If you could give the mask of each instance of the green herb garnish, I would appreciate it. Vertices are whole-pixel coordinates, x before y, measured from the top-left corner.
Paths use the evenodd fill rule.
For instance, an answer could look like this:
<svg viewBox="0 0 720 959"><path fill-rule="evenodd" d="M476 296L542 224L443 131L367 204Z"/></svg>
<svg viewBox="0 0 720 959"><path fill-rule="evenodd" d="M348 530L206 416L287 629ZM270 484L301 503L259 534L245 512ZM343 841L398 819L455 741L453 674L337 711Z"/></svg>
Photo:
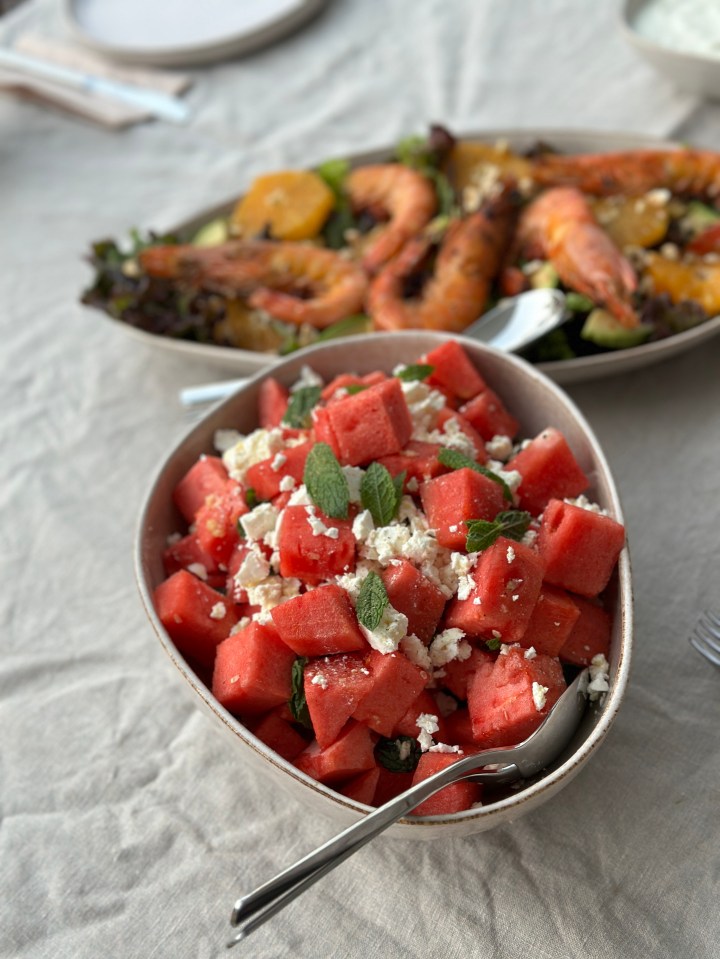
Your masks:
<svg viewBox="0 0 720 959"><path fill-rule="evenodd" d="M322 390L320 386L311 385L299 388L290 394L288 406L283 418L283 424L290 427L299 429L308 428L311 424L311 412L320 400Z"/></svg>
<svg viewBox="0 0 720 959"><path fill-rule="evenodd" d="M488 548L501 536L517 541L520 541L528 529L531 521L531 516L529 512L517 510L499 512L494 520L469 520L464 524L469 528L466 540L466 548L468 552L477 552Z"/></svg>
<svg viewBox="0 0 720 959"><path fill-rule="evenodd" d="M245 491L246 504L251 511L259 502L256 491L252 487L248 487Z"/></svg>
<svg viewBox="0 0 720 959"><path fill-rule="evenodd" d="M402 494L405 472L394 479L385 466L374 461L363 475L360 487L361 505L370 512L376 526L387 526L396 514Z"/></svg>
<svg viewBox="0 0 720 959"><path fill-rule="evenodd" d="M487 648L491 651L496 651L500 648L501 644L501 640L497 638L493 638L485 641Z"/></svg>
<svg viewBox="0 0 720 959"><path fill-rule="evenodd" d="M572 312L577 312L584 313L592 311L595 307L595 303L588 297L583 294L573 291L568 291L565 297L565 305L568 310Z"/></svg>
<svg viewBox="0 0 720 959"><path fill-rule="evenodd" d="M498 475L475 461L466 455L456 450L448 448L442 448L438 454L438 460L444 465L452 469L470 468L480 473L500 485L503 490L503 496L507 501L512 502L512 494L510 489L506 482Z"/></svg>
<svg viewBox="0 0 720 959"><path fill-rule="evenodd" d="M308 661L306 657L298 657L293 662L291 674L291 696L288 705L293 718L299 723L308 728L312 728L312 724L306 700L304 689L304 669Z"/></svg>
<svg viewBox="0 0 720 959"><path fill-rule="evenodd" d="M303 481L314 504L328 517L344 519L348 518L349 498L349 489L347 480L329 444L320 442L314 445L307 458L304 471Z"/></svg>
<svg viewBox="0 0 720 959"><path fill-rule="evenodd" d="M379 741L375 750L376 759L382 766L392 772L411 772L415 770L421 755L421 748L417 740L409 736L402 735L392 739L384 738Z"/></svg>
<svg viewBox="0 0 720 959"><path fill-rule="evenodd" d="M395 374L397 378L403 381L408 382L424 380L434 372L434 366L426 364L413 364L404 367Z"/></svg>
<svg viewBox="0 0 720 959"><path fill-rule="evenodd" d="M359 622L366 628L371 631L375 630L379 624L389 601L385 586L379 575L371 570L362 583L358 596L356 606L356 614Z"/></svg>

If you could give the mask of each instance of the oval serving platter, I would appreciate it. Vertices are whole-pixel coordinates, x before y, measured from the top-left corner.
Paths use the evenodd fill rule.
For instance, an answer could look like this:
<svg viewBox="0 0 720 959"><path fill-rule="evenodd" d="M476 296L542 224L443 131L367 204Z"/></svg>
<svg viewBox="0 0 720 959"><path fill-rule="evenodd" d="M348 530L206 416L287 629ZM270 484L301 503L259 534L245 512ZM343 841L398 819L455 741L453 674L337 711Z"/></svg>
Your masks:
<svg viewBox="0 0 720 959"><path fill-rule="evenodd" d="M306 776L263 744L216 701L209 689L183 658L161 624L152 604L153 591L165 577L161 558L168 536L178 531L182 522L172 502L172 492L178 481L202 453L212 452L215 430L231 428L246 434L255 428L258 391L264 375L260 372L204 417L165 458L149 490L137 529L135 563L138 586L149 620L187 690L195 700L236 743L238 762L263 774L268 787L277 786L314 811L342 826L355 821L371 808L348 799ZM584 765L604 739L620 707L628 679L632 642L632 596L629 552L625 546L606 596L613 624L610 657L610 689L602 701L589 708L573 742L549 771L502 800L447 817L408 818L392 826L389 834L406 838L429 838L470 835L516 818L554 796ZM551 423L562 430L592 485L588 495L620 522L624 521L617 490L606 459L588 423L566 394L544 375L519 358L458 337L481 373L500 395L508 397L508 406L522 424L522 435L533 436ZM297 380L302 366L308 364L327 380L347 368L347 355L353 355L353 367L359 375L379 368L389 372L399 363L412 362L447 338L442 333L415 333L366 334L310 347L275 365L271 374L288 386Z"/></svg>
<svg viewBox="0 0 720 959"><path fill-rule="evenodd" d="M537 368L559 384L570 384L631 371L676 357L717 335L720 331L720 315L694 328L659 341L634 347L566 360L535 364ZM487 131L459 135L459 139L496 143L503 140L514 150L524 151L539 141L555 146L562 152L607 152L617 150L678 146L667 141L618 133L529 129ZM153 348L198 360L239 376L247 376L274 366L282 359L274 354L193 342L146 332L119 320L105 317L138 340ZM236 197L206 210L179 224L162 231L191 237L199 227L215 218L228 215L237 201ZM349 160L354 166L386 160L391 151L387 148L352 156Z"/></svg>

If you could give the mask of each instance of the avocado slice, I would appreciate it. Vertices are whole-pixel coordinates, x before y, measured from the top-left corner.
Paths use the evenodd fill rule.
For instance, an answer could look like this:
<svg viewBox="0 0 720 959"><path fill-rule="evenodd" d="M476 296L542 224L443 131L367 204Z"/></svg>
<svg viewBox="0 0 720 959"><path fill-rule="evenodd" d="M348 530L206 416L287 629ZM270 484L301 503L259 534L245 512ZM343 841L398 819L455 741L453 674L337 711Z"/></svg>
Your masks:
<svg viewBox="0 0 720 959"><path fill-rule="evenodd" d="M646 341L652 332L652 327L646 323L634 328L625 327L605 309L596 308L588 316L581 330L581 337L599 346L611 349L622 349L637 346Z"/></svg>
<svg viewBox="0 0 720 959"><path fill-rule="evenodd" d="M535 270L528 277L530 284L533 289L542 288L558 288L560 280L556 269L550 261L546 261Z"/></svg>
<svg viewBox="0 0 720 959"><path fill-rule="evenodd" d="M229 237L228 221L222 217L208 222L198 229L191 241L193 245L203 247L215 246L227 241Z"/></svg>

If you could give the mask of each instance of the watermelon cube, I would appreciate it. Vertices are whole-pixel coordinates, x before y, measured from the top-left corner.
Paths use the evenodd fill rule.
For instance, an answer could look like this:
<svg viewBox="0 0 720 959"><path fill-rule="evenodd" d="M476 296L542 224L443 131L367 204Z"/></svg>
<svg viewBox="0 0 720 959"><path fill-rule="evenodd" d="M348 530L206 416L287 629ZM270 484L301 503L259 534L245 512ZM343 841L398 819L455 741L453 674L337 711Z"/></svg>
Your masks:
<svg viewBox="0 0 720 959"><path fill-rule="evenodd" d="M468 419L461 414L446 407L439 411L437 418L437 428L442 430L448 437L461 432L470 442L474 450L474 459L481 464L486 462L487 456L484 440Z"/></svg>
<svg viewBox="0 0 720 959"><path fill-rule="evenodd" d="M399 379L393 377L326 407L327 419L337 443L341 463L355 466L368 463L380 457L395 453L402 449L411 437L413 425Z"/></svg>
<svg viewBox="0 0 720 959"><path fill-rule="evenodd" d="M421 500L431 528L435 530L438 542L443 546L455 550L464 550L468 531L465 521L473 519L492 520L504 507L503 489L500 484L471 468L465 467L430 480L421 487Z"/></svg>
<svg viewBox="0 0 720 959"><path fill-rule="evenodd" d="M260 428L271 429L280 426L287 410L289 395L289 390L272 376L268 376L260 385L258 393L258 419Z"/></svg>
<svg viewBox="0 0 720 959"><path fill-rule="evenodd" d="M496 542L482 552L471 575L476 585L467 598L450 600L446 615L446 626L461 628L468 636L500 639L505 643L518 642L524 634L538 598L543 580L544 563L538 554L528 547L505 537L499 537Z"/></svg>
<svg viewBox="0 0 720 959"><path fill-rule="evenodd" d="M442 742L446 741L445 736L446 732L444 719L440 713L437 703L430 690L424 689L408 708L406 712L396 724L391 737L406 736L417 738L420 732L420 728L417 723L418 716L424 714L437 716L438 730L433 735L435 739Z"/></svg>
<svg viewBox="0 0 720 959"><path fill-rule="evenodd" d="M216 648L228 635L238 620L237 612L224 596L186 570L179 570L159 585L154 592L153 600L156 611L161 622L177 647L184 656L205 666L212 666L215 658Z"/></svg>
<svg viewBox="0 0 720 959"><path fill-rule="evenodd" d="M578 606L571 596L563 589L544 583L528 624L526 631L519 643L524 647L534 647L537 652L556 657L568 638L580 614Z"/></svg>
<svg viewBox="0 0 720 959"><path fill-rule="evenodd" d="M372 805L378 807L411 788L414 772L397 772L390 770L383 766L378 766L379 774L374 796L372 801Z"/></svg>
<svg viewBox="0 0 720 959"><path fill-rule="evenodd" d="M434 367L427 381L429 385L442 387L461 400L468 400L487 389L487 385L461 345L456 340L450 339L428 353L422 358L422 362Z"/></svg>
<svg viewBox="0 0 720 959"><path fill-rule="evenodd" d="M466 707L460 707L447 716L444 721L445 729L445 736L442 741L450 745L459 745L464 748L473 743L472 722L468 708Z"/></svg>
<svg viewBox="0 0 720 959"><path fill-rule="evenodd" d="M292 724L279 713L280 706L277 710L272 710L257 721L249 725L251 732L266 745L289 762L293 760L307 747L308 742Z"/></svg>
<svg viewBox="0 0 720 959"><path fill-rule="evenodd" d="M309 661L304 668L304 692L315 736L322 749L335 740L363 697L369 692L373 682L370 671L365 664L366 656L364 652L326 656Z"/></svg>
<svg viewBox="0 0 720 959"><path fill-rule="evenodd" d="M361 773L350 780L338 790L339 792L349 798L366 805L372 805L380 775L380 767L376 767L365 772Z"/></svg>
<svg viewBox="0 0 720 959"><path fill-rule="evenodd" d="M295 766L315 780L327 784L333 784L347 780L376 767L374 749L375 739L366 725L350 720L336 740L324 749L316 742L311 743L295 760Z"/></svg>
<svg viewBox="0 0 720 959"><path fill-rule="evenodd" d="M514 646L498 657L489 675L476 674L470 682L468 690L468 707L472 723L474 741L484 748L514 745L523 741L539 726L566 687L561 665L556 658L539 654L530 660L526 658L522 649Z"/></svg>
<svg viewBox="0 0 720 959"><path fill-rule="evenodd" d="M408 621L407 632L416 636L427 645L432 638L445 607L445 598L440 590L408 561L402 558L397 565L389 565L381 574L387 593L390 604L393 608L407 617Z"/></svg>
<svg viewBox="0 0 720 959"><path fill-rule="evenodd" d="M411 813L417 816L432 816L447 815L468 809L482 800L482 788L480 784L471 782L457 782L442 789L419 804ZM413 777L412 784L414 786L451 765L465 756L457 753L426 752L421 756Z"/></svg>
<svg viewBox="0 0 720 959"><path fill-rule="evenodd" d="M428 680L428 673L409 661L401 652L384 654L372 649L367 661L372 677L372 685L370 689L360 701L353 714L354 718L384 736L390 736L395 727L424 688Z"/></svg>
<svg viewBox="0 0 720 959"><path fill-rule="evenodd" d="M546 565L545 577L548 582L586 597L597 596L607 585L625 541L624 526L607 516L554 498L545 509L538 539L539 551Z"/></svg>
<svg viewBox="0 0 720 959"><path fill-rule="evenodd" d="M212 682L212 691L217 700L229 711L241 717L256 716L288 701L292 693L291 682L292 667L296 657L295 653L283 643L275 628L271 624L263 625L255 621L231 635L217 647Z"/></svg>
<svg viewBox="0 0 720 959"><path fill-rule="evenodd" d="M551 499L575 497L587 490L589 482L561 432L553 427L547 427L507 463L506 470L517 470L523 478L517 491L520 507L536 515L540 514Z"/></svg>
<svg viewBox="0 0 720 959"><path fill-rule="evenodd" d="M325 406L316 406L313 410L311 415L312 421L312 435L315 442L323 442L329 446L336 458L340 458L340 450L336 436L330 420L328 408Z"/></svg>
<svg viewBox="0 0 720 959"><path fill-rule="evenodd" d="M409 492L408 484L414 485L412 481L419 485L426 480L447 472L447 468L439 461L438 454L442 448L440 444L414 440L410 440L400 452L381 457L378 460L390 473L394 477L405 471L404 491Z"/></svg>
<svg viewBox="0 0 720 959"><path fill-rule="evenodd" d="M197 512L195 519L195 525L198 541L204 550L212 555L219 564L226 565L233 550L240 538L238 530L238 519L249 511L242 486L231 480L227 480L223 492L210 494Z"/></svg>
<svg viewBox="0 0 720 959"><path fill-rule="evenodd" d="M508 411L500 397L492 390L488 388L467 403L460 407L460 413L465 417L484 440L489 441L495 436L507 436L513 439L517 434L520 427L519 421Z"/></svg>
<svg viewBox="0 0 720 959"><path fill-rule="evenodd" d="M444 675L440 678L442 686L448 690L459 700L466 700L468 684L474 673L481 671L486 674L493 669L495 657L489 651L478 648L473 648L469 657L464 660L456 659L451 661L443 666Z"/></svg>
<svg viewBox="0 0 720 959"><path fill-rule="evenodd" d="M367 644L360 630L350 598L345 590L334 584L327 584L288 600L274 608L271 614L274 624L284 643L301 656L322 656L330 654L367 650Z"/></svg>
<svg viewBox="0 0 720 959"><path fill-rule="evenodd" d="M326 579L354 570L356 560L356 543L350 520L332 519L313 507L299 506L288 506L282 513L277 534L277 546L280 557L280 572L283 577L296 577L311 585L316 585Z"/></svg>
<svg viewBox="0 0 720 959"><path fill-rule="evenodd" d="M202 579L215 589L223 588L225 575L220 569L214 557L204 550L200 544L196 534L188 534L167 547L163 554L163 564L166 575L169 576L181 569L185 569Z"/></svg>
<svg viewBox="0 0 720 959"><path fill-rule="evenodd" d="M249 467L245 475L245 484L254 490L258 500L271 500L281 492L281 482L290 476L298 486L302 483L306 459L313 445L310 441L292 447L288 447L276 454Z"/></svg>
<svg viewBox="0 0 720 959"><path fill-rule="evenodd" d="M388 378L386 374L380 371L376 371L362 376L350 373L339 374L322 389L321 398L326 402L343 398L346 394L342 393L339 398L334 396L340 390L345 390L349 387L368 387L384 381Z"/></svg>
<svg viewBox="0 0 720 959"><path fill-rule="evenodd" d="M609 656L611 625L610 617L606 610L596 602L579 596L574 596L573 601L579 610L579 615L567 639L557 654L562 662L584 667L590 665L594 656L601 654L607 658Z"/></svg>
<svg viewBox="0 0 720 959"><path fill-rule="evenodd" d="M192 523L197 512L204 503L207 497L212 494L223 494L228 480L228 474L221 459L214 456L201 456L199 460L192 466L175 487L173 494L173 501L184 518L188 523Z"/></svg>

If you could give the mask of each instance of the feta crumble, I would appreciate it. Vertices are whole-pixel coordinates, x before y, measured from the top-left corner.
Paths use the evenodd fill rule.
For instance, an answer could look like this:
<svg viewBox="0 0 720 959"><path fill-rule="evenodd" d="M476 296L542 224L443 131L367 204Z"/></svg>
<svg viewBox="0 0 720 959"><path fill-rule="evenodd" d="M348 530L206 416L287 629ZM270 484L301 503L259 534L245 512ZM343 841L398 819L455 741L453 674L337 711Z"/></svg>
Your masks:
<svg viewBox="0 0 720 959"><path fill-rule="evenodd" d="M416 718L416 724L420 731L417 740L420 745L422 752L429 751L433 744L432 734L439 730L438 716L432 714L422 713Z"/></svg>
<svg viewBox="0 0 720 959"><path fill-rule="evenodd" d="M537 682L533 682L532 693L533 700L535 707L538 712L542 711L545 706L548 687L542 685Z"/></svg>
<svg viewBox="0 0 720 959"><path fill-rule="evenodd" d="M379 652L386 654L395 652L407 634L408 621L406 616L398 611L388 604L385 608L378 626L373 631L360 624L360 629L371 647Z"/></svg>

